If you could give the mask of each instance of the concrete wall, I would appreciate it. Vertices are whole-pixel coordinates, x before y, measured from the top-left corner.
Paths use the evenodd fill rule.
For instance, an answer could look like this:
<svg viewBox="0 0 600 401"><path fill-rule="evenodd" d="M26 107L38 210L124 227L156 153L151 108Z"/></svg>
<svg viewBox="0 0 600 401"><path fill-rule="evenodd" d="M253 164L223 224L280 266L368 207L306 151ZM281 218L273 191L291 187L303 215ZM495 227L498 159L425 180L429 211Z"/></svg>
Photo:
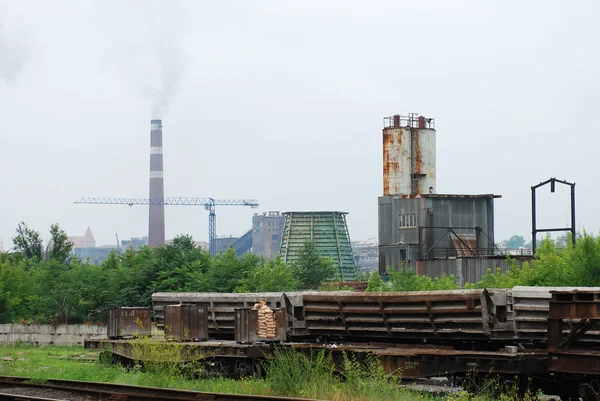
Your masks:
<svg viewBox="0 0 600 401"><path fill-rule="evenodd" d="M60 325L56 326L50 325L40 325L4 324L0 324L0 344L12 344L16 342L21 342L29 344L33 344L46 345L50 344L61 345L83 345L85 339L95 336L106 335L107 331L106 326L86 325Z"/></svg>

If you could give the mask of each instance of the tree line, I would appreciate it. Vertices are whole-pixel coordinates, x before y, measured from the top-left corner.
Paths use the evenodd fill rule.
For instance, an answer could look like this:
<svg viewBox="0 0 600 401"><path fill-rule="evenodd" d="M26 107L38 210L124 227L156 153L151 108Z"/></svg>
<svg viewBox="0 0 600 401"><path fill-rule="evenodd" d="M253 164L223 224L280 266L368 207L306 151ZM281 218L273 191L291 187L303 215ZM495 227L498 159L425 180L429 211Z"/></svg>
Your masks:
<svg viewBox="0 0 600 401"><path fill-rule="evenodd" d="M130 249L119 254L113 251L101 265L94 265L78 258L72 253L73 245L58 224L53 224L50 229L51 238L45 250L39 233L20 222L11 252L0 253L0 323L20 322L25 323L76 323L105 321L108 309L123 306L151 306L151 293L165 291L233 292L293 291L300 289L315 289L336 275L337 268L331 259L320 256L311 242L306 242L296 262L289 264L278 258L269 261L250 253L238 257L232 248L213 256L205 250L196 246L192 237L187 235L178 236L168 245L156 248L143 247L139 250Z"/></svg>
<svg viewBox="0 0 600 401"><path fill-rule="evenodd" d="M293 291L303 289L317 289L336 290L341 288L325 282L336 277L336 267L331 259L320 256L311 242L305 243L297 261L289 264L278 258L269 261L251 253L238 257L231 248L215 256L196 246L192 237L185 235L176 237L171 244L157 248L130 249L120 254L114 252L100 265L91 264L72 255L72 244L63 230L56 223L50 227L51 239L45 249L39 233L20 223L13 241L13 250L0 254L0 323L76 323L105 321L108 309L123 306L151 306L151 293L166 291L231 292L248 292ZM584 233L573 247L571 241L545 239L537 249L534 260L520 265L509 259L509 268L505 273L488 271L478 283L465 285L466 288L507 288L519 285L532 286L600 286L600 238ZM388 269L389 276L386 282L375 272L369 277L367 291L424 291L458 289L454 276L446 276L433 279L425 276L418 276L409 269Z"/></svg>

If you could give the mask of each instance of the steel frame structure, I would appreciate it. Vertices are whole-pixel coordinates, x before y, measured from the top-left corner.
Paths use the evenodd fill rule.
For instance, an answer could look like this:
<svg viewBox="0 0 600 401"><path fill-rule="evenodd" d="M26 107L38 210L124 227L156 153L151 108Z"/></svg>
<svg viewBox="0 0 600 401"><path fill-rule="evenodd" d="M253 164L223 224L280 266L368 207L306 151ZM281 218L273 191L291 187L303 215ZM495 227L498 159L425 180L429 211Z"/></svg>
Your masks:
<svg viewBox="0 0 600 401"><path fill-rule="evenodd" d="M551 232L570 231L571 233L573 247L576 241L575 222L575 183L571 183L566 181L557 179L553 177L536 185L531 187L532 195L532 251L534 256L537 245L536 240L537 233L542 232ZM564 228L547 228L541 229L537 228L536 216L536 190L545 185L550 184L551 192L555 193L555 186L556 182L570 186L571 216L571 226Z"/></svg>

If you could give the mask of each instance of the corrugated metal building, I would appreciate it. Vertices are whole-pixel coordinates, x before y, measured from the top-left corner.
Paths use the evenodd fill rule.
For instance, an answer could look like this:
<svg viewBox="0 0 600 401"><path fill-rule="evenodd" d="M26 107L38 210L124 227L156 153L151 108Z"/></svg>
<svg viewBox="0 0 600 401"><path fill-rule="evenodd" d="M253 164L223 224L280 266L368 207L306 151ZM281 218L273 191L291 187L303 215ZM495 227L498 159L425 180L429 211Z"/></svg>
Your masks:
<svg viewBox="0 0 600 401"><path fill-rule="evenodd" d="M353 281L356 277L356 267L345 217L348 213L336 211L329 211L325 212L284 212L285 222L280 252L284 261L290 263L297 260L304 245L307 240L313 241L317 251L322 256L332 258L339 270L340 280L345 281Z"/></svg>
<svg viewBox="0 0 600 401"><path fill-rule="evenodd" d="M411 196L404 195L384 196L379 198L379 232L380 272L384 274L386 267L413 266L417 260L422 260L454 257L495 256L494 233L494 200L499 195L463 195L423 194Z"/></svg>
<svg viewBox="0 0 600 401"><path fill-rule="evenodd" d="M457 284L462 288L465 283L477 283L489 270L493 273L500 272L506 273L510 266L506 258L502 256L494 256L492 257L452 257L440 259L420 260L416 262L416 267L415 272L419 275L424 275L430 277L437 277L454 275ZM526 259L515 259L516 263L520 264Z"/></svg>

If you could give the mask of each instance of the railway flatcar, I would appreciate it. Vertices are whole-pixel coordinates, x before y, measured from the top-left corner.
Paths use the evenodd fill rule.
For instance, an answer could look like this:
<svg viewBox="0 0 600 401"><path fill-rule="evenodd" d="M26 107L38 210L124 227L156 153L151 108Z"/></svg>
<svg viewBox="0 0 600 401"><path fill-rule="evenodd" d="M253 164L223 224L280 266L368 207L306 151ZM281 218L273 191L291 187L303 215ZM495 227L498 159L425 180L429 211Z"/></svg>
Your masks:
<svg viewBox="0 0 600 401"><path fill-rule="evenodd" d="M507 289L383 293L309 292L234 294L206 293L153 293L153 310L158 328L164 325L166 305L185 305L189 313L199 312L202 318L179 319L179 332L201 332L207 341L170 335L170 343L161 336L154 335L151 340L167 345L184 343L188 358L204 358L219 369L220 374L246 374L255 370L263 359L274 356L277 345L308 353L324 349L331 354L339 369L343 372L343 358L349 354L358 361L366 360L370 354L377 356L389 373L401 372L404 378L443 376L459 379L467 376L484 377L492 373L507 381L517 379L518 384L559 396L563 399L578 399L600 401L600 288L578 288L516 287ZM137 359L134 340L126 339L128 333L121 332L121 338L96 338L86 342L86 348L106 348L122 359ZM262 338L259 320L269 316L273 337ZM260 313L256 312L254 303L267 307ZM205 327L183 327L202 323Z"/></svg>

